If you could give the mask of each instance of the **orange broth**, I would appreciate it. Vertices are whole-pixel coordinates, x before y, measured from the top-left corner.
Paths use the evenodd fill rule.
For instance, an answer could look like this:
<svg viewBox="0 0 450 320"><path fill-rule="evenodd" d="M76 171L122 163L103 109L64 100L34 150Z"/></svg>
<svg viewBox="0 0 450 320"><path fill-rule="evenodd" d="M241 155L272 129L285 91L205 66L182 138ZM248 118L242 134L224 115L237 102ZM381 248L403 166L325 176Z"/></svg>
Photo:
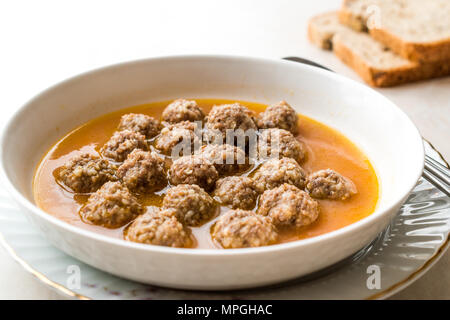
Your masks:
<svg viewBox="0 0 450 320"><path fill-rule="evenodd" d="M347 138L335 130L321 123L299 114L299 131L297 138L305 145L308 152L307 159L300 165L308 172L329 168L334 170L351 179L359 192L346 201L334 200L318 200L320 207L320 214L318 220L311 225L299 230L280 231L279 242L284 242L313 237L341 228L360 220L374 212L377 203L379 192L377 176L368 158ZM76 195L63 189L55 180L53 171L73 156L85 152L97 152L103 144L107 142L117 127L123 114L130 113L143 113L159 119L163 110L171 101L163 101L125 108L92 120L70 132L58 141L45 155L37 167L33 183L33 191L36 204L46 212L73 225L109 236L123 239L123 231L126 226L115 229L110 229L86 223L81 220L78 211L82 205L87 199L87 195ZM201 226L191 228L196 240L194 246L198 248L217 248L216 244L211 240L210 231L211 226L217 219L217 217ZM166 189L138 199L148 206L160 206ZM213 105L237 102L220 99L196 99L199 106L207 113ZM264 111L267 105L249 102L237 101L257 113ZM220 214L230 209L226 207L220 207ZM251 174L255 168L243 174Z"/></svg>

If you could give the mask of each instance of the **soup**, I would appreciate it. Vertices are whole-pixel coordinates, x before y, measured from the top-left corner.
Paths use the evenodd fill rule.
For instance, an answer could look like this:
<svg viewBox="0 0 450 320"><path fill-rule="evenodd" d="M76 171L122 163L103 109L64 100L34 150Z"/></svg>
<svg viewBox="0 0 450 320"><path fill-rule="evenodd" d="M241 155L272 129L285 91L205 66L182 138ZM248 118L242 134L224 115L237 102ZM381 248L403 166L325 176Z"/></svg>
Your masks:
<svg viewBox="0 0 450 320"><path fill-rule="evenodd" d="M307 176L301 186L290 186L268 185L265 179L262 188L255 188L255 198L238 215L228 218L231 222L243 215L248 215L258 228L234 235L237 245L227 245L225 241L217 241L214 235L223 233L221 217L239 210L246 197L240 198L229 193L236 185L231 178L223 188L222 193L218 191L217 180L229 176L248 177L249 180L235 180L240 181L261 180L261 169L269 160L260 160L245 164L245 168L231 174L219 170L210 187L206 186L200 191L204 199L214 199L205 207L214 207L213 212L206 221L192 223L188 226L182 221L183 228L187 233L190 240L187 245L172 245L197 248L217 248L255 246L261 245L257 242L240 241L247 237L254 239L254 235L248 233L269 230L276 235L262 245L287 242L313 237L341 228L360 220L374 212L378 197L378 181L374 170L369 160L352 142L335 130L303 115L297 114L298 128L293 135L300 144L304 156L293 160L288 155L286 163L298 162L304 173L311 174L330 169L345 180L338 180L340 184L349 182L354 190L348 195L337 198L315 195ZM173 155L168 154L164 148L169 145L161 136L165 134L161 131L147 140L149 151L164 160L165 166L160 178L154 178L162 183L150 192L131 192L136 200L136 207L144 208L120 226L96 224L80 216L80 210L86 211L90 197L100 191L74 192L58 179L61 169L72 159L83 154L92 154L103 158L109 149L105 146L117 130L122 116L130 113L147 115L159 120L170 101L162 101L126 108L94 119L70 132L59 140L44 156L37 167L33 183L33 190L36 203L42 210L66 222L87 230L122 239L126 237L133 222L146 223L144 220L136 222L137 217L152 211L157 212L163 206L164 198L170 189L182 183L176 182ZM290 194L307 206L312 202L317 208L318 214L309 220L307 212L291 226L281 223L268 227L261 217L272 216L269 225L276 219L279 223L294 206L286 211L284 207L276 206L267 199L275 197L282 203L283 200L274 190L283 195ZM195 99L196 104L200 107L204 114L208 114L215 105L229 105L237 102L223 99ZM237 103L250 110L254 119L262 118L267 108L265 104L241 101ZM119 155L114 159L108 159L116 168L120 167L127 158ZM173 134L176 126L164 123L165 131ZM290 154L298 147L291 145L282 152ZM171 217L170 223L177 223L178 218ZM243 201L232 204L233 198ZM189 192L198 187L187 187ZM204 174L210 178L216 173ZM123 178L116 179L121 183L125 183ZM270 181L274 175L266 175ZM271 208L264 211L266 204ZM170 175L166 182L164 175ZM173 119L175 123L181 119ZM292 158L296 158L295 151ZM138 235L142 236L142 229Z"/></svg>

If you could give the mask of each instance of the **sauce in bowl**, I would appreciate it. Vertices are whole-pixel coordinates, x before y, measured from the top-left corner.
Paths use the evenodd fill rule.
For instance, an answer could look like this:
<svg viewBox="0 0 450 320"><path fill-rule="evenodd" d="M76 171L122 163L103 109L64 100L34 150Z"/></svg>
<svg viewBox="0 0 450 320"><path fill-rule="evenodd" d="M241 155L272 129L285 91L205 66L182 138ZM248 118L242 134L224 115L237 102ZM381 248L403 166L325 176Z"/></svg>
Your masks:
<svg viewBox="0 0 450 320"><path fill-rule="evenodd" d="M314 237L343 227L360 220L374 212L379 194L378 179L368 158L347 138L335 130L310 118L299 114L299 131L296 135L296 139L300 140L305 147L307 155L301 166L308 173L329 168L352 180L358 192L347 200L335 200L317 199L320 207L319 219L306 227L279 231L278 243ZM164 109L171 101L164 101L126 108L94 119L70 132L58 141L45 155L37 167L33 183L34 197L37 205L46 212L66 222L91 231L122 239L126 225L120 228L112 229L87 223L80 218L79 211L82 205L87 201L88 194L75 194L62 187L55 179L54 172L71 158L82 153L97 153L117 129L121 116L128 113L142 113L159 119ZM217 221L218 217L230 209L225 206L219 206L219 212L213 219L198 227L190 227L195 240L193 246L197 248L221 248L211 238L211 226ZM170 185L160 190L137 198L144 205L150 207L160 207L165 193ZM234 101L219 99L194 99L206 114L214 105L234 103ZM237 101L244 106L257 114L264 111L267 106L259 103ZM240 174L251 176L260 165L257 164Z"/></svg>

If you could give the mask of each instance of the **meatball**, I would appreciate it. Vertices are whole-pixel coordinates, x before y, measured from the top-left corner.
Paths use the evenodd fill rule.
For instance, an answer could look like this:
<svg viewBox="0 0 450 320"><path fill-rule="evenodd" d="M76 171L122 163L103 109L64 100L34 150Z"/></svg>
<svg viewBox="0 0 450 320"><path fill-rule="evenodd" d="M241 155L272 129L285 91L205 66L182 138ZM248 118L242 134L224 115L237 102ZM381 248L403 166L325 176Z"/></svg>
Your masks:
<svg viewBox="0 0 450 320"><path fill-rule="evenodd" d="M175 123L185 121L199 121L203 120L204 116L202 109L198 106L196 102L192 100L178 99L169 104L162 113L162 119L167 122L171 123Z"/></svg>
<svg viewBox="0 0 450 320"><path fill-rule="evenodd" d="M196 156L184 156L174 161L169 171L169 180L173 185L186 184L195 184L207 190L211 190L214 186L215 183L218 178L218 173L213 164L208 160L203 157L195 155Z"/></svg>
<svg viewBox="0 0 450 320"><path fill-rule="evenodd" d="M275 158L276 157L286 157L291 158L295 160L299 163L305 158L305 152L303 146L300 141L295 138L293 134L288 131L283 129L272 128L270 129L263 130L261 135L258 141L258 153L260 160L269 157Z"/></svg>
<svg viewBox="0 0 450 320"><path fill-rule="evenodd" d="M75 192L80 193L87 193L96 191L99 188L107 181L117 181L116 172L116 167L105 160L87 153L83 153L71 159L55 171L57 180L58 180Z"/></svg>
<svg viewBox="0 0 450 320"><path fill-rule="evenodd" d="M251 178L243 176L230 176L218 180L213 195L219 199L222 204L232 207L234 209L240 209L249 210L255 207L256 201L258 194L254 182Z"/></svg>
<svg viewBox="0 0 450 320"><path fill-rule="evenodd" d="M231 104L214 106L211 110L206 118L206 128L208 131L208 135L210 140L218 134L221 135L222 140L226 141L226 130L243 130L244 132L248 130L258 130L254 121L252 112L245 107L237 103Z"/></svg>
<svg viewBox="0 0 450 320"><path fill-rule="evenodd" d="M307 177L305 172L299 164L294 160L290 158L283 158L279 159L271 159L266 162L258 169L253 177L257 189L261 192L264 190L271 189L281 185L281 184L286 183L293 185L301 189L305 187Z"/></svg>
<svg viewBox="0 0 450 320"><path fill-rule="evenodd" d="M207 159L213 163L219 173L228 175L236 173L244 170L248 168L248 160L247 162L245 151L237 147L227 144L209 144L201 147L196 153Z"/></svg>
<svg viewBox="0 0 450 320"><path fill-rule="evenodd" d="M172 210L163 209L163 210L150 211L137 217L125 232L125 240L141 243L173 247L188 247L192 246L192 240L190 236L190 231L187 229L176 219L175 214Z"/></svg>
<svg viewBox="0 0 450 320"><path fill-rule="evenodd" d="M124 161L129 153L136 149L148 150L148 146L144 136L138 132L134 132L130 130L124 130L122 131L116 131L107 143L102 147L101 152L104 156L114 160L120 162Z"/></svg>
<svg viewBox="0 0 450 320"><path fill-rule="evenodd" d="M161 128L161 123L156 119L147 115L141 114L137 114L129 113L131 114L126 114L122 116L118 129L120 131L124 130L128 130L139 133L146 137L148 139L152 138L160 132Z"/></svg>
<svg viewBox="0 0 450 320"><path fill-rule="evenodd" d="M279 103L269 106L264 112L259 115L257 122L259 128L278 128L287 130L294 134L298 133L298 118L297 114L293 108L285 101L280 101Z"/></svg>
<svg viewBox="0 0 450 320"><path fill-rule="evenodd" d="M274 226L269 218L256 214L252 212L238 209L239 210L231 210L222 215L215 224L212 229L212 238L216 241L224 248L238 248L263 246L273 244L277 239L277 233Z"/></svg>
<svg viewBox="0 0 450 320"><path fill-rule="evenodd" d="M167 155L171 155L173 148L177 146L179 149L174 156L181 156L190 154L197 148L201 146L201 135L200 131L198 131L196 123L187 121L184 121L173 125L169 125L162 129L160 136L156 139L155 146L158 149L163 153Z"/></svg>
<svg viewBox="0 0 450 320"><path fill-rule="evenodd" d="M349 179L330 169L326 169L315 172L309 175L308 180L306 187L312 197L321 199L325 198L330 199L336 199L345 200L357 193L356 187L353 182Z"/></svg>
<svg viewBox="0 0 450 320"><path fill-rule="evenodd" d="M260 205L257 211L257 213L271 218L275 226L280 227L300 227L309 225L317 219L319 214L319 204L305 192L292 185L284 184L276 188L264 192L260 199Z"/></svg>
<svg viewBox="0 0 450 320"><path fill-rule="evenodd" d="M165 165L164 159L163 159L155 153L134 149L128 156L121 166L117 169L117 175L130 190L141 193L152 191L161 186L166 182Z"/></svg>
<svg viewBox="0 0 450 320"><path fill-rule="evenodd" d="M169 189L166 194L163 201L163 208L175 210L178 220L188 226L199 226L211 219L216 211L216 207L213 198L200 187L196 185L181 184Z"/></svg>
<svg viewBox="0 0 450 320"><path fill-rule="evenodd" d="M80 215L82 219L96 225L101 225L108 228L117 228L122 226L132 220L136 216L145 212L145 209L130 192L128 189L119 182L107 182L99 189L89 197L87 202L80 210Z"/></svg>

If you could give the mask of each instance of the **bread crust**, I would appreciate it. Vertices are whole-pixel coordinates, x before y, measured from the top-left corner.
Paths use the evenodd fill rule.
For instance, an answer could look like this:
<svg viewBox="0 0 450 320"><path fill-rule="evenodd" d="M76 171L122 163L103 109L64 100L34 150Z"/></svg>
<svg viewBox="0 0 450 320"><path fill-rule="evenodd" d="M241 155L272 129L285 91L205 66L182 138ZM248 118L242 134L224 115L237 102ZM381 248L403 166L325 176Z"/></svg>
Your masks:
<svg viewBox="0 0 450 320"><path fill-rule="evenodd" d="M307 31L308 38L311 43L320 48L326 50L331 50L331 46L329 42L330 41L326 41L326 38L322 37L320 33L317 32L317 29L315 29L311 21L311 19L308 24Z"/></svg>
<svg viewBox="0 0 450 320"><path fill-rule="evenodd" d="M366 23L360 17L353 15L351 11L347 10L346 6L346 2L345 0L341 8L338 12L338 16L339 22L348 27L356 31L360 32L367 31Z"/></svg>
<svg viewBox="0 0 450 320"><path fill-rule="evenodd" d="M322 49L327 50L332 50L332 38L334 34L326 32L321 32L317 26L315 22L323 17L325 17L336 14L336 11L328 12L314 16L309 20L307 30L308 38L310 42Z"/></svg>
<svg viewBox="0 0 450 320"><path fill-rule="evenodd" d="M387 69L378 69L367 64L360 56L356 54L339 40L339 35L336 35L333 39L333 50L337 57L350 67L363 78L364 81L373 86L378 87L388 87L411 82L449 75L450 73L450 61L439 61L421 64L412 62L409 64L402 67Z"/></svg>
<svg viewBox="0 0 450 320"><path fill-rule="evenodd" d="M384 29L372 28L369 31L370 35L376 40L384 44L397 54L409 60L424 63L428 62L450 60L450 39L444 39L439 41L423 43L405 42L400 38Z"/></svg>

